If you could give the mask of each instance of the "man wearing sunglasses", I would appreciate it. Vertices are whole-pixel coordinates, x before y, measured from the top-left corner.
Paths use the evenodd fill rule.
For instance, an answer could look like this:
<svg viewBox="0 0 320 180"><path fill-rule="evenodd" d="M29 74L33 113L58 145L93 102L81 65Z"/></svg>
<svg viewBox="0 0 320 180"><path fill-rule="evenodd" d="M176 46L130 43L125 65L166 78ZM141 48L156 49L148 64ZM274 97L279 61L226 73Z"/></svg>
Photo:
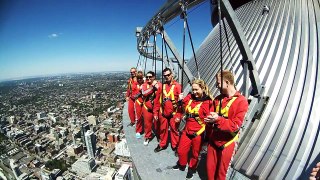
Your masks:
<svg viewBox="0 0 320 180"><path fill-rule="evenodd" d="M156 134L158 137L158 133L159 129L157 125L158 123L158 119L160 106L161 84L161 83L156 80L155 79L155 74L153 71L149 71L146 75L146 81L142 86L141 90L143 98L143 105L142 112L144 120L144 126L145 138L144 145L148 145L150 141L153 137L152 132L152 125L154 122L155 129L157 134Z"/></svg>
<svg viewBox="0 0 320 180"><path fill-rule="evenodd" d="M129 78L128 83L126 95L126 100L128 103L128 112L130 120L130 124L129 122L128 126L133 126L135 123L135 116L134 105L135 99L132 92L132 87L136 86L137 82L136 73L136 68L132 67L130 70L130 75L131 77Z"/></svg>
<svg viewBox="0 0 320 180"><path fill-rule="evenodd" d="M170 133L171 145L172 149L176 152L178 143L179 141L179 130L178 132L179 123L177 123L173 117L176 114L177 110L177 103L179 96L181 92L181 85L177 82L175 81L173 77L172 70L169 68L164 68L163 73L164 81L162 94L160 98L161 99L161 103L159 119L160 127L160 141L158 145L154 150L154 152L159 152L165 149L167 145L168 137L168 121L170 125Z"/></svg>

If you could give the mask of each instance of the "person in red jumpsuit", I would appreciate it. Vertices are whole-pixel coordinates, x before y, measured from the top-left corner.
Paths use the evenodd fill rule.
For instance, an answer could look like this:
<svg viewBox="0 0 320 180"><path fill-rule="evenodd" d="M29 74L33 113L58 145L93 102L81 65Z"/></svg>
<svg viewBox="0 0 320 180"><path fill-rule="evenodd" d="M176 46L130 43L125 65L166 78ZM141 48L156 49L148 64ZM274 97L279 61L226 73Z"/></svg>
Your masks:
<svg viewBox="0 0 320 180"><path fill-rule="evenodd" d="M131 76L128 81L128 83L126 95L126 100L128 103L128 115L129 113L130 123L129 122L128 126L133 126L135 123L135 119L134 102L135 100L133 96L132 95L132 88L134 85L135 87L137 82L136 75L136 68L132 67L130 70L130 74Z"/></svg>
<svg viewBox="0 0 320 180"><path fill-rule="evenodd" d="M178 131L179 123L177 123L173 117L176 114L177 110L177 103L179 96L181 92L181 85L174 80L172 72L170 68L166 68L163 70L163 74L165 81L162 87L163 91L160 99L162 104L161 103L160 109L159 120L160 132L160 136L159 134L160 140L158 145L154 150L154 152L159 152L162 150L166 149L168 138L168 122L170 123L170 127L171 145L173 150L176 151L178 142L179 140L179 133Z"/></svg>
<svg viewBox="0 0 320 180"><path fill-rule="evenodd" d="M136 138L141 138L141 135L143 131L143 124L142 111L143 99L142 101L141 90L142 84L144 83L143 76L144 78L143 73L142 71L138 71L136 76L137 80L137 84L136 82L134 86L132 86L132 96L135 100L134 108L135 114L136 132Z"/></svg>
<svg viewBox="0 0 320 180"><path fill-rule="evenodd" d="M144 145L148 145L150 141L153 137L152 133L152 129L153 119L156 132L157 137L159 135L157 134L159 130L157 126L159 117L160 102L161 88L161 83L156 80L155 79L155 74L153 71L149 71L146 75L146 81L142 86L141 91L143 100L143 104L142 111L144 122L144 126L145 138Z"/></svg>
<svg viewBox="0 0 320 180"><path fill-rule="evenodd" d="M221 94L214 99L214 112L211 112L209 116L205 120L207 124L207 136L209 141L207 149L207 172L208 180L225 180L228 168L230 164L235 149L236 143L235 143L238 137L240 128L244 119L246 113L248 109L248 102L246 98L237 91L234 82L234 78L233 74L229 71L224 70L216 75L217 86L220 90Z"/></svg>
<svg viewBox="0 0 320 180"><path fill-rule="evenodd" d="M185 113L184 117L186 121L185 127L182 133L178 147L178 157L179 159L176 165L172 167L175 170L180 170L184 171L187 164L188 163L188 172L186 178L191 179L196 171L197 166L198 162L198 157L202 146L202 142L203 138L202 135L205 131L205 124L204 120L213 110L213 98L210 96L208 88L204 81L199 79L197 79L192 82L192 94L188 94L182 101L182 105L179 109L179 113L180 117L182 116L182 109ZM188 162L188 155L191 147L191 154L190 158L189 163ZM183 95L181 94L179 98L181 99ZM181 118L178 118L177 120L178 122Z"/></svg>

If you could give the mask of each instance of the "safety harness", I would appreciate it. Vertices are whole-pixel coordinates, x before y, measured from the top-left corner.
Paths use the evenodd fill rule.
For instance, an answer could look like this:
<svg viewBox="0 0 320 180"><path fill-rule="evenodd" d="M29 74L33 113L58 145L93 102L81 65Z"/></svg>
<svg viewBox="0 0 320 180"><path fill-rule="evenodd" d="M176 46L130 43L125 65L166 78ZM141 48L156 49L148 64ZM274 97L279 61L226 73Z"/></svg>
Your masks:
<svg viewBox="0 0 320 180"><path fill-rule="evenodd" d="M141 93L139 96L137 96L135 101L137 102L139 106L142 106L143 102L140 102L139 99L140 95L141 97ZM139 84L137 85L138 87L139 90L141 85L140 86Z"/></svg>
<svg viewBox="0 0 320 180"><path fill-rule="evenodd" d="M171 101L172 103L173 108L174 110L172 114L171 113L171 117L167 117L167 118L171 118L172 116L176 114L177 104L175 100L174 93L175 84L172 85L168 93L167 94L166 88L166 84L163 84L163 97L162 95L160 98L160 103L163 104L167 101ZM162 114L163 116L164 114L163 105L162 107L161 105L160 111ZM162 96L163 98L163 99L162 101Z"/></svg>
<svg viewBox="0 0 320 180"><path fill-rule="evenodd" d="M151 108L151 109L146 106L146 101L150 100L153 107L153 101L155 97L155 93L154 91L151 95L144 99L143 104L144 108L149 112L153 112L152 108L154 107ZM150 85L149 87L149 83L147 86L147 89L149 89Z"/></svg>
<svg viewBox="0 0 320 180"><path fill-rule="evenodd" d="M132 93L132 80L134 79L130 78L130 80L128 84L128 88L131 96Z"/></svg>
<svg viewBox="0 0 320 180"><path fill-rule="evenodd" d="M205 129L205 125L199 117L199 110L203 102L201 102L198 104L192 109L191 108L192 99L190 99L185 109L187 119L188 118L194 118L198 123L201 127L202 128L195 133L197 136L203 133Z"/></svg>
<svg viewBox="0 0 320 180"><path fill-rule="evenodd" d="M219 113L220 116L224 116L223 117L228 119L228 116L229 110L232 104L237 98L238 97L232 97L232 98L227 104L225 107L220 109L220 105L219 103L216 107L216 112ZM219 147L218 148L222 150L231 144L239 138L239 134L238 132L240 131L235 131L237 132L230 132L230 133L233 137L232 139L225 144ZM220 114L219 112L220 110Z"/></svg>

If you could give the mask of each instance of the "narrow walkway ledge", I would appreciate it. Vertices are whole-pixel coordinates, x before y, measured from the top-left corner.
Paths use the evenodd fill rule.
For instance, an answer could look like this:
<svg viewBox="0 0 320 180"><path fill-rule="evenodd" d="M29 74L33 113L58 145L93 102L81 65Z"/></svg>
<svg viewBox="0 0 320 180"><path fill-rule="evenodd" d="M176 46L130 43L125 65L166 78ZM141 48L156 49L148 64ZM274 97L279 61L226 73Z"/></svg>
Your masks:
<svg viewBox="0 0 320 180"><path fill-rule="evenodd" d="M135 127L127 126L130 122L127 108L127 104L126 102L123 111L123 127L127 142L133 162L137 171L138 176L143 180L179 180L186 179L187 171L187 167L185 171L180 171L172 170L171 167L175 165L178 159L174 154L169 144L168 148L160 152L156 153L154 151L158 143L155 137L147 146L143 146L144 138L138 139L135 136ZM197 173L193 175L193 179L206 179L205 162L205 155L204 153L197 169Z"/></svg>

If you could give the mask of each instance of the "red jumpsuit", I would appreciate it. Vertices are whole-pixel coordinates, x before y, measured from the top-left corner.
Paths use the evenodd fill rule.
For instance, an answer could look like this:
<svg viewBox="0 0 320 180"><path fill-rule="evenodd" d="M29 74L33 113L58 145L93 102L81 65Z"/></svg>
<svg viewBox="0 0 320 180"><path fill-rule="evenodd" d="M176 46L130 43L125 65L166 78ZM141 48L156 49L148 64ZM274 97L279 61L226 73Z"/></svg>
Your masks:
<svg viewBox="0 0 320 180"><path fill-rule="evenodd" d="M143 103L142 112L144 120L144 125L145 139L151 139L152 137L152 129L153 117L155 116L159 117L160 102L161 88L161 84L162 83L158 82L158 89L153 86L146 83L143 84L141 90L143 99ZM157 123L159 121L156 121L155 123L154 121L155 130L158 131Z"/></svg>
<svg viewBox="0 0 320 180"><path fill-rule="evenodd" d="M214 102L214 106L215 112L219 112L220 99L222 98L222 105L221 112L223 116L219 116L217 121L213 125L208 123L207 128L207 136L209 139L207 154L207 170L208 180L225 180L227 171L232 157L234 153L235 143L237 136L239 130L241 126L248 108L248 104L247 99L238 92L237 91L233 97L224 97L221 95L215 98Z"/></svg>
<svg viewBox="0 0 320 180"><path fill-rule="evenodd" d="M129 98L128 103L128 112L130 120L132 124L135 123L135 117L134 102L135 100L132 95L132 88L137 85L135 84L137 83L136 78L130 78L128 81L128 85L127 89L126 96L127 97Z"/></svg>
<svg viewBox="0 0 320 180"><path fill-rule="evenodd" d="M142 105L143 101L141 95L138 94L141 94L141 85L138 83L136 83L132 85L132 94L131 98L135 99L134 104L135 117L136 129L136 133L140 133L141 134L143 130L142 121Z"/></svg>
<svg viewBox="0 0 320 180"><path fill-rule="evenodd" d="M186 166L188 160L188 156L191 145L192 147L192 152L191 157L189 163L189 168L195 170L197 167L198 162L198 158L201 148L202 142L202 138L201 134L205 131L205 127L204 118L208 116L211 110L213 112L213 105L212 101L209 97L205 95L205 96L201 98L197 98L193 95L189 94L183 100L182 104L185 111L186 121L186 125L182 133L178 148L179 166Z"/></svg>
<svg viewBox="0 0 320 180"><path fill-rule="evenodd" d="M177 107L176 109L178 99L181 92L181 85L174 80L169 84L164 84L163 87L163 93L161 97L162 99L163 97L163 103L161 106L159 119L160 123L160 139L159 146L164 148L167 144L168 136L168 121L170 124L170 131L171 145L173 149L176 149L179 141L179 130L178 132L179 123L175 123L175 118L173 117L176 113L177 111Z"/></svg>

